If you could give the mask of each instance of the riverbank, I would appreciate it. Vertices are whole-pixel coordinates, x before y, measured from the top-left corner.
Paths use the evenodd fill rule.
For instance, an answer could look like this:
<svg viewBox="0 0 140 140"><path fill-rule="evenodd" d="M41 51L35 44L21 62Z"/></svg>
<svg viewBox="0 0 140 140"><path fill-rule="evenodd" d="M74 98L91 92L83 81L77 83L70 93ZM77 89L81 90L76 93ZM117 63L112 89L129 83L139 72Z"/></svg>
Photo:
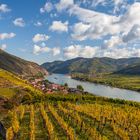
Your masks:
<svg viewBox="0 0 140 140"><path fill-rule="evenodd" d="M93 83L105 85L109 86L114 87L125 89L131 90L135 91L140 92L140 76L124 75L108 74L98 76L94 76L83 74L72 74L71 77L72 78L76 80L85 81L91 82Z"/></svg>

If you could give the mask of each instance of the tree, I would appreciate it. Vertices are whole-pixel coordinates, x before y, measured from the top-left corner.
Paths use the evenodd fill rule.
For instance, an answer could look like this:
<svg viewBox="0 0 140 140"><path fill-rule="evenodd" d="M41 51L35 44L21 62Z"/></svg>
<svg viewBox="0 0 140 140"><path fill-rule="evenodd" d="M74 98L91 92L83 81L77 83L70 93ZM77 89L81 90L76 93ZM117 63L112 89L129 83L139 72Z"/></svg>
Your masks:
<svg viewBox="0 0 140 140"><path fill-rule="evenodd" d="M81 85L77 85L77 89L83 91L84 91L84 89Z"/></svg>
<svg viewBox="0 0 140 140"><path fill-rule="evenodd" d="M68 87L68 84L66 83L63 85L66 87Z"/></svg>

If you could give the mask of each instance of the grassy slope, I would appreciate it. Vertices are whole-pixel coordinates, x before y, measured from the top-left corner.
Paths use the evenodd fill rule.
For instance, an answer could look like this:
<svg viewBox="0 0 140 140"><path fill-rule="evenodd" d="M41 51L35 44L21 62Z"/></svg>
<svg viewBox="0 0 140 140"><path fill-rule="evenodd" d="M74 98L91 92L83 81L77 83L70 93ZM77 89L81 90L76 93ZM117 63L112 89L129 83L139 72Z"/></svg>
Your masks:
<svg viewBox="0 0 140 140"><path fill-rule="evenodd" d="M25 103L27 99L29 101L39 96L39 98L42 94L42 92L38 90L33 87L26 81L21 79L15 75L2 69L0 69L0 121L4 122L4 125L6 123L10 121L8 120L10 119L6 118L9 111L10 110L14 107L19 105L23 102L23 98ZM7 128L7 123L6 126ZM4 121L3 120L4 118Z"/></svg>
<svg viewBox="0 0 140 140"><path fill-rule="evenodd" d="M113 87L117 87L127 89L138 91L140 91L140 76L128 75L124 75L110 74L102 75L95 77L82 74L74 74L71 76L75 79L77 79L91 82L98 83L111 86Z"/></svg>
<svg viewBox="0 0 140 140"><path fill-rule="evenodd" d="M32 92L36 91L36 93L41 94L43 94L39 91L35 90L32 86L27 83L27 81L21 79L15 75L10 73L11 72L8 72L4 70L0 69L0 89L1 93L0 91L0 96L2 96L6 98L10 98L14 96L17 92L18 91L20 91L24 89L27 89Z"/></svg>

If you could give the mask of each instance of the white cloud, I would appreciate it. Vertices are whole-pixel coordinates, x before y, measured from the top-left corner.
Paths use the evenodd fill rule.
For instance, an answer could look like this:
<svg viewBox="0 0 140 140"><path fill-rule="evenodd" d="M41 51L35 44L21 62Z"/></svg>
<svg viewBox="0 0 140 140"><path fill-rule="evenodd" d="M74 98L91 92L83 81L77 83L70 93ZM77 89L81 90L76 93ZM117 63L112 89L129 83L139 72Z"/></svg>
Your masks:
<svg viewBox="0 0 140 140"><path fill-rule="evenodd" d="M46 47L41 47L37 45L34 45L33 52L33 54L39 55L37 54L41 53L48 52L46 53L50 52L50 48Z"/></svg>
<svg viewBox="0 0 140 140"><path fill-rule="evenodd" d="M15 37L17 35L14 33L1 33L0 36L0 40L9 39Z"/></svg>
<svg viewBox="0 0 140 140"><path fill-rule="evenodd" d="M140 3L134 3L134 4L128 7L127 12L123 15L119 17L110 15L103 13L97 12L90 10L82 8L76 5L73 5L68 11L71 16L71 14L76 16L82 22L76 23L73 27L73 32L72 37L77 40L83 40L90 39L92 40L100 38L107 35L112 35L127 34L135 24L140 25ZM83 29L81 28L84 27Z"/></svg>
<svg viewBox="0 0 140 140"><path fill-rule="evenodd" d="M112 35L119 31L120 26L117 26L119 25L115 23L118 21L118 18L114 16L112 16L105 14L93 11L78 7L79 6L75 6L69 10L69 13L72 14L76 15L81 22L79 23L81 24L77 23L73 26L74 30L73 36L76 37L77 35L77 33L80 38L84 38L84 40L89 39L94 39L101 38L101 37L109 34L113 34ZM88 27L85 29L84 27L84 32L79 33L79 28L81 28L80 26ZM78 38L77 39L78 41Z"/></svg>
<svg viewBox="0 0 140 140"><path fill-rule="evenodd" d="M4 50L8 47L7 46L6 44L2 44L1 46L0 44L0 49L3 50Z"/></svg>
<svg viewBox="0 0 140 140"><path fill-rule="evenodd" d="M49 29L52 31L64 32L68 32L68 25L69 23L67 21L63 23L60 21L53 21L53 22Z"/></svg>
<svg viewBox="0 0 140 140"><path fill-rule="evenodd" d="M50 48L46 46L47 47L42 47L38 45L34 45L33 50L33 54L38 55L41 53L52 53L53 56L55 56L59 54L60 54L60 48Z"/></svg>
<svg viewBox="0 0 140 140"><path fill-rule="evenodd" d="M50 37L48 35L42 34L37 34L35 35L34 35L33 39L32 39L34 43L40 42L43 41L47 41Z"/></svg>
<svg viewBox="0 0 140 140"><path fill-rule="evenodd" d="M94 7L95 7L99 5L105 6L107 3L107 1L105 0L92 0L91 2L91 6ZM87 0L87 1L88 1L89 0Z"/></svg>
<svg viewBox="0 0 140 140"><path fill-rule="evenodd" d="M43 6L45 7L40 8L40 13L50 12L53 8L53 7L52 3L48 2Z"/></svg>
<svg viewBox="0 0 140 140"><path fill-rule="evenodd" d="M64 56L67 58L71 58L82 57L89 58L93 57L96 53L96 52L98 49L98 47L84 46L84 47L80 45L72 45L70 46L69 46L65 48L64 49Z"/></svg>
<svg viewBox="0 0 140 140"><path fill-rule="evenodd" d="M68 8L74 4L74 0L60 0L60 1L57 5L56 3L56 8L59 12Z"/></svg>
<svg viewBox="0 0 140 140"><path fill-rule="evenodd" d="M8 8L8 5L4 4L0 4L0 12L4 13L12 11L10 10L12 9Z"/></svg>
<svg viewBox="0 0 140 140"><path fill-rule="evenodd" d="M88 37L89 36L85 35L87 30L90 28L90 25L86 24L83 24L81 21L80 23L76 23L73 27L73 32L75 32L71 35L73 39L74 38L76 40L77 40L81 41L87 39Z"/></svg>
<svg viewBox="0 0 140 140"><path fill-rule="evenodd" d="M113 48L115 47L109 48L109 47L105 49L101 49L103 48L98 46L91 47L93 46L86 46L76 45L72 45L67 47L63 49L64 56L65 58L70 59L78 57L90 58L97 57L104 57L119 58L123 58L136 57L140 57L140 49L130 46L132 47L117 47Z"/></svg>
<svg viewBox="0 0 140 140"><path fill-rule="evenodd" d="M140 57L140 49L133 47L127 47L129 48L124 47L122 48L116 48L110 49L103 51L104 50L100 51L100 56L103 57L119 58L123 58L136 57Z"/></svg>
<svg viewBox="0 0 140 140"><path fill-rule="evenodd" d="M134 25L132 28L127 34L123 35L123 41L127 43L127 42L131 42L131 41L139 39L140 41L140 25Z"/></svg>
<svg viewBox="0 0 140 140"><path fill-rule="evenodd" d="M122 45L123 43L122 39L118 36L113 36L108 40L104 40L104 43L102 47L105 49L107 48L111 48L115 47L119 45Z"/></svg>
<svg viewBox="0 0 140 140"><path fill-rule="evenodd" d="M38 22L34 23L34 27L35 26L39 27L43 25L40 21L36 21Z"/></svg>
<svg viewBox="0 0 140 140"><path fill-rule="evenodd" d="M112 37L108 40L104 40L104 43L102 47L102 48L106 49L104 48L111 48L116 47L122 45L127 46L128 43L135 41L140 40L140 25L134 25L130 31L126 34L123 34L119 36L120 35L116 36L110 36Z"/></svg>
<svg viewBox="0 0 140 140"><path fill-rule="evenodd" d="M61 49L56 47L52 49L53 56L59 55L61 51L59 50Z"/></svg>
<svg viewBox="0 0 140 140"><path fill-rule="evenodd" d="M23 18L16 18L13 22L13 23L15 26L24 27L25 25L25 20L24 22Z"/></svg>

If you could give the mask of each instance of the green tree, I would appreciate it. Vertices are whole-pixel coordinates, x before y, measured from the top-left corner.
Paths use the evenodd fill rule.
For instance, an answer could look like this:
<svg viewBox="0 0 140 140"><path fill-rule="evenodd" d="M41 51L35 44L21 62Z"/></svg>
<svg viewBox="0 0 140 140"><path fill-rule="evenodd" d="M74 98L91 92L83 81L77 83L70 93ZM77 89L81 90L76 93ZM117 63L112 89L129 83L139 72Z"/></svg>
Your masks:
<svg viewBox="0 0 140 140"><path fill-rule="evenodd" d="M63 85L66 87L68 87L68 84L66 83Z"/></svg>
<svg viewBox="0 0 140 140"><path fill-rule="evenodd" d="M77 85L77 89L83 91L84 91L84 89L81 85Z"/></svg>

